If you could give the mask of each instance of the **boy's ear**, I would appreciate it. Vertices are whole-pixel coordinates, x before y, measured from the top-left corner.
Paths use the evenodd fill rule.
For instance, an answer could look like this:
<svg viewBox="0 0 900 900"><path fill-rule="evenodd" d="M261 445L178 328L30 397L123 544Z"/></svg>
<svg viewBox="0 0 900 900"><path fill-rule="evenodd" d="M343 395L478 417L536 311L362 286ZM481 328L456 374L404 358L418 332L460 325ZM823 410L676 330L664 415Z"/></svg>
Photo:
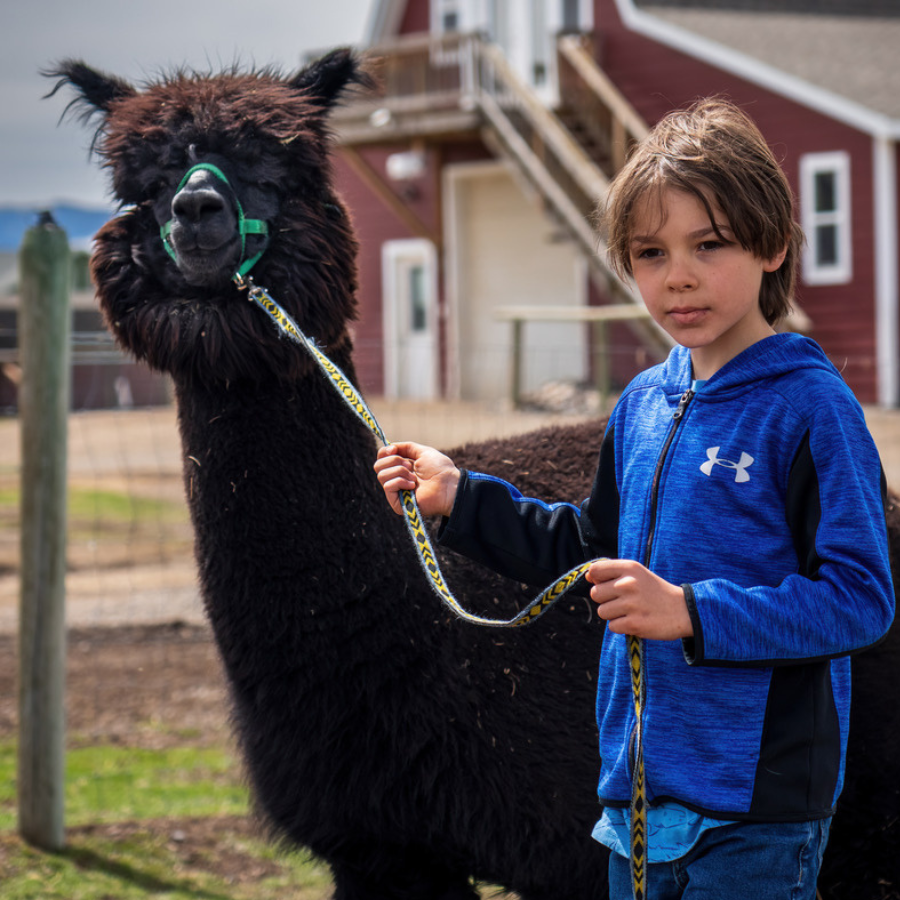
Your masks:
<svg viewBox="0 0 900 900"><path fill-rule="evenodd" d="M781 251L769 259L763 261L763 267L765 272L774 272L782 265L788 252L788 244L785 244Z"/></svg>

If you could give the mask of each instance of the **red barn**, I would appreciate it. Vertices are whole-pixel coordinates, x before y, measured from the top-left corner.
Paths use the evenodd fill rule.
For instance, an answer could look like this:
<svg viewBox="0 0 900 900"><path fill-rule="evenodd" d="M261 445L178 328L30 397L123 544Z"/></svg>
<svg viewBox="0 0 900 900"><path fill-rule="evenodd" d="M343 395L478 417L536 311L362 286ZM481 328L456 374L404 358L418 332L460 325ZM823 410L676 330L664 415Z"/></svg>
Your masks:
<svg viewBox="0 0 900 900"><path fill-rule="evenodd" d="M493 400L552 381L622 382L666 351L666 344L631 289L610 275L591 226L592 212L632 142L665 112L710 94L728 96L752 114L783 164L797 196L797 213L807 233L795 322L820 342L862 401L895 407L900 401L900 326L898 322L898 137L900 133L900 2L894 0L654 0L377 0L372 7L367 38L382 84L377 96L357 97L337 117L339 185L352 210L361 241L361 318L357 328L358 368L366 389L392 396L445 396ZM514 333L519 332L523 352L514 370Z"/></svg>

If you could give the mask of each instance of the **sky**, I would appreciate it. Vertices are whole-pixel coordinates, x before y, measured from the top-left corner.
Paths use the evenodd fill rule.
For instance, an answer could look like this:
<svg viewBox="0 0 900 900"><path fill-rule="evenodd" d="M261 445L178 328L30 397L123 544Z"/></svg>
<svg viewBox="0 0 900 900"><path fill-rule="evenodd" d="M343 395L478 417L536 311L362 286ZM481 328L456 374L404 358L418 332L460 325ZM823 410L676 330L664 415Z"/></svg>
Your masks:
<svg viewBox="0 0 900 900"><path fill-rule="evenodd" d="M51 99L42 99L54 83L38 73L63 58L73 58L137 84L153 79L155 74L181 65L206 71L232 65L236 60L248 65L276 65L290 73L301 66L305 54L361 43L373 0L128 0L15 0L3 3L0 28L0 206L46 207L61 202L101 208L112 204L105 177L96 160L88 157L91 134L74 116L59 120L73 93L61 91Z"/></svg>

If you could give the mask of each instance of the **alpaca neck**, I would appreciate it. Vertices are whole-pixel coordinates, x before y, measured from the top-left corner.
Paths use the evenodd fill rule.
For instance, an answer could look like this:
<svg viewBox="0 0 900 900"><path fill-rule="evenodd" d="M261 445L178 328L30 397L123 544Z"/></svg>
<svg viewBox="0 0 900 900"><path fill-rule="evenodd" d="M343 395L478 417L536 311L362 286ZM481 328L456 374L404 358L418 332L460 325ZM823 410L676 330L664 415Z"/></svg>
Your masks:
<svg viewBox="0 0 900 900"><path fill-rule="evenodd" d="M218 607L269 604L269 614L285 617L284 591L296 592L309 615L363 607L374 591L396 596L398 605L403 603L403 586L383 587L397 577L396 567L407 563L410 550L401 520L389 510L374 475L375 442L322 377L316 373L296 384L236 385L211 388L176 386L185 465L185 485L196 533L198 566L213 620Z"/></svg>

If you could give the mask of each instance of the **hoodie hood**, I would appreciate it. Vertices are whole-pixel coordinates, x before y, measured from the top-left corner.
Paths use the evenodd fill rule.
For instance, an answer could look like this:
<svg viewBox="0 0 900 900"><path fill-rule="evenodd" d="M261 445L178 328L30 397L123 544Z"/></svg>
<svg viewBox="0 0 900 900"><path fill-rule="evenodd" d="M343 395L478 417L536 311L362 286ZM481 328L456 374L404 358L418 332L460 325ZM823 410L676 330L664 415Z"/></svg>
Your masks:
<svg viewBox="0 0 900 900"><path fill-rule="evenodd" d="M698 397L705 400L726 399L750 385L766 379L776 378L801 369L814 369L827 372L842 381L840 374L816 342L796 333L780 333L766 338L752 345L728 362L707 381ZM651 369L648 373L658 371L660 379L659 383L669 398L675 401L692 386L691 353L687 348L678 346L673 349L665 362L655 370Z"/></svg>

